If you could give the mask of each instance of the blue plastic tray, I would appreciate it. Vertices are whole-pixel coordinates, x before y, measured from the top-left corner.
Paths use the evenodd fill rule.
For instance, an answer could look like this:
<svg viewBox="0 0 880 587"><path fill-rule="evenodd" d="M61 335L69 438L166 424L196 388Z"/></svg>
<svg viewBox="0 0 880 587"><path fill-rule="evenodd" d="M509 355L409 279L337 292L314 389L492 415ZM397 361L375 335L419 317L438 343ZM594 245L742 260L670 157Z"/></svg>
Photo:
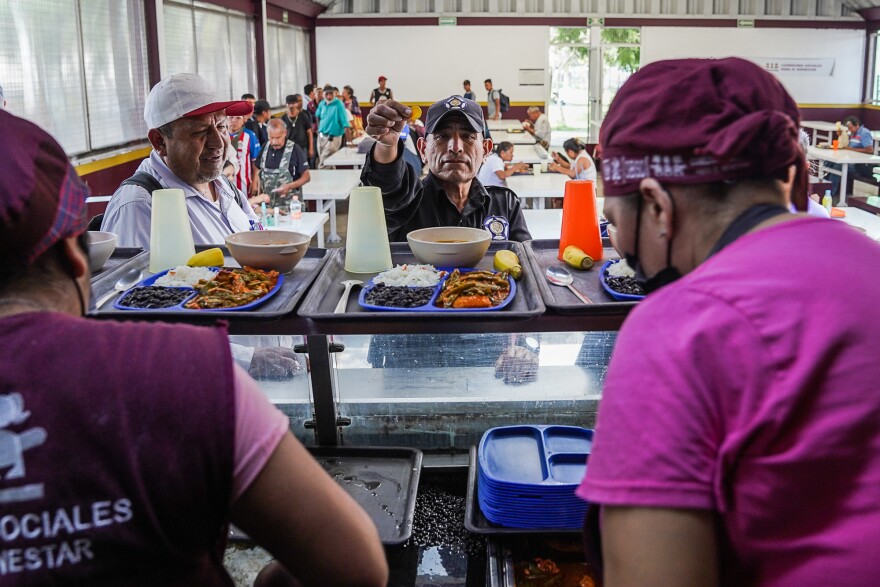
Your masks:
<svg viewBox="0 0 880 587"><path fill-rule="evenodd" d="M276 284L266 295L245 305L228 308L213 308L204 310L187 308L183 305L188 302L198 293L196 289L191 287L175 287L169 289L188 290L193 292L181 302L174 306L159 308L135 308L119 304L128 293L135 289L153 285L156 281L167 273L170 269L153 275L143 280L128 290L122 293L114 302L113 307L117 310L150 312L159 311L180 310L193 312L208 311L240 311L252 309L264 303L279 291L284 281L284 275L279 274ZM207 267L216 273L222 267ZM236 267L231 267L227 269L239 269Z"/></svg>
<svg viewBox="0 0 880 587"><path fill-rule="evenodd" d="M494 428L487 431L482 437L478 450L478 465L490 487L505 487L527 492L530 487L544 493L549 487L560 486L572 489L580 483L580 479L574 480L576 475L570 470L570 463L561 461L566 456L577 455L585 461L592 448L593 431L573 426L536 426L525 425Z"/></svg>
<svg viewBox="0 0 880 587"><path fill-rule="evenodd" d="M485 308L444 308L433 305L442 288L454 268L436 268L447 273L435 287L434 293L426 305L408 308L374 305L366 303L366 297L376 285L372 279L362 288L358 298L359 305L363 308L370 310L404 312L450 312L454 313L465 312L480 312L501 310L510 304L515 296L517 287L514 279L508 275L510 290L509 294L501 304ZM473 268L459 268L460 273L464 274L478 270Z"/></svg>
<svg viewBox="0 0 880 587"><path fill-rule="evenodd" d="M644 299L645 295L636 295L619 293L608 285L606 281L606 271L610 265L619 262L619 259L605 262L600 269L600 282L605 291L613 298L619 301L638 301Z"/></svg>

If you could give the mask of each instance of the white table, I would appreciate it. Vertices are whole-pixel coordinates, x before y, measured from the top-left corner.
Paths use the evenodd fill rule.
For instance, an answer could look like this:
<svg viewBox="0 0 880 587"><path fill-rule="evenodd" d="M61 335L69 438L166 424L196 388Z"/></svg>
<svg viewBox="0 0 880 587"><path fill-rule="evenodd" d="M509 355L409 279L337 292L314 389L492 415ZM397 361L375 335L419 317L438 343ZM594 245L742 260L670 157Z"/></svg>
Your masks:
<svg viewBox="0 0 880 587"><path fill-rule="evenodd" d="M356 147L342 147L323 162L325 167L348 166L352 166L358 168L363 167L366 157L366 153L358 153Z"/></svg>
<svg viewBox="0 0 880 587"><path fill-rule="evenodd" d="M566 175L559 173L541 173L537 175L513 175L507 178L507 187L516 193L521 199L530 198L536 198L535 207L539 209L544 207L544 200L548 198L560 198L564 197L565 184L571 179ZM514 149L515 158L520 147Z"/></svg>
<svg viewBox="0 0 880 587"><path fill-rule="evenodd" d="M821 178L823 172L841 176L840 189L840 206L846 206L846 187L849 165L860 164L871 164L876 165L880 164L880 156L874 155L843 149L823 149L812 146L809 146L807 154L807 159L814 159L819 161L819 168L818 173ZM831 162L839 164L841 166L840 170L825 167L825 162Z"/></svg>
<svg viewBox="0 0 880 587"><path fill-rule="evenodd" d="M295 232L317 237L317 243L319 248L324 248L324 233L323 228L329 219L329 214L325 212L303 212L301 221L294 226L289 216L283 216L279 225L270 227L271 229Z"/></svg>
<svg viewBox="0 0 880 587"><path fill-rule="evenodd" d="M875 215L861 209L852 207L846 207L846 217L839 219L845 223L865 229L867 236L875 240L880 240L880 216Z"/></svg>
<svg viewBox="0 0 880 587"><path fill-rule="evenodd" d="M523 162L529 164L540 163L545 161L549 162L549 155L544 148L537 144L530 145L515 145L512 162Z"/></svg>
<svg viewBox="0 0 880 587"><path fill-rule="evenodd" d="M522 122L518 120L507 119L505 120L499 120L489 119L487 121L487 125L490 131L501 130L522 129Z"/></svg>
<svg viewBox="0 0 880 587"><path fill-rule="evenodd" d="M330 232L327 240L331 243L335 243L341 240L337 233L336 216L336 200L347 200L352 189L360 184L360 170L335 170L322 169L318 170L310 170L311 180L303 186L303 199L316 201L317 212L329 212L330 218Z"/></svg>
<svg viewBox="0 0 880 587"><path fill-rule="evenodd" d="M503 142L509 142L515 145L532 145L537 142L534 136L527 132L517 133L512 133L505 131L498 130L490 132L494 145Z"/></svg>
<svg viewBox="0 0 880 587"><path fill-rule="evenodd" d="M836 131L836 123L821 121L801 121L801 127L805 129L810 129L816 132L810 133L811 139L810 145L815 146L820 133L824 133L822 138L825 138L827 143L831 144L833 135Z"/></svg>
<svg viewBox="0 0 880 587"><path fill-rule="evenodd" d="M537 210L523 210L524 217L532 239L559 239L561 235L562 219L562 209L539 209ZM604 198L597 198L597 211L600 216L603 214Z"/></svg>

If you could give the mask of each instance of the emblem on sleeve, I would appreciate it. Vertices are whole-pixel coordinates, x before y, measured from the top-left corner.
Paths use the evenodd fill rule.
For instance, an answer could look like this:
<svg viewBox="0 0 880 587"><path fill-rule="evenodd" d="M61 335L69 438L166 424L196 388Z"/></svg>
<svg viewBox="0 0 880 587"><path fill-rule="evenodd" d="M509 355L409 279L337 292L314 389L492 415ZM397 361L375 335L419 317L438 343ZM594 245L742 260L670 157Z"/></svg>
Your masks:
<svg viewBox="0 0 880 587"><path fill-rule="evenodd" d="M508 240L509 236L509 221L504 216L487 216L483 222L483 228L492 234L492 240Z"/></svg>

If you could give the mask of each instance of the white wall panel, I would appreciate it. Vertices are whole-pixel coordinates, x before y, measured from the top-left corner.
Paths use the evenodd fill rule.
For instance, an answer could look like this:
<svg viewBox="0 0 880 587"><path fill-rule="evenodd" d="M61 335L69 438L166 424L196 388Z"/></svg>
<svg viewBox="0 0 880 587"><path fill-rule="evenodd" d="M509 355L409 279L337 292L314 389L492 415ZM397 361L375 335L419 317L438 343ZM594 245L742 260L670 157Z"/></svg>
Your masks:
<svg viewBox="0 0 880 587"><path fill-rule="evenodd" d="M487 100L482 80L492 77L495 88L501 89L514 101L545 101L546 93L544 86L522 87L518 85L520 68L544 68L547 64L549 29L543 26L458 26L436 27L419 26L405 27L320 27L316 29L317 74L319 84L330 83L339 87L350 84L360 101L366 103L379 75L385 75L396 99L420 102L435 101L463 91L461 81L469 78L480 101Z"/></svg>
<svg viewBox="0 0 880 587"><path fill-rule="evenodd" d="M834 75L827 77L779 76L780 80L797 102L804 104L851 104L861 102L861 87L865 48L865 31L842 29L764 29L646 27L642 31L641 65L664 59L695 57L792 58L835 58Z"/></svg>

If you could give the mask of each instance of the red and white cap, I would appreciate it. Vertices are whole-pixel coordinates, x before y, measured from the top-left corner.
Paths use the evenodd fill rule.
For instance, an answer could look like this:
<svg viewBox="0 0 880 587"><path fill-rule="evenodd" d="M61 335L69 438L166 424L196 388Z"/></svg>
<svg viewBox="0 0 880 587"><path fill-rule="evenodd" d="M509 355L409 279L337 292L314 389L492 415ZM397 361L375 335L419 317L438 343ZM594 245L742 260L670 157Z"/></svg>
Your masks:
<svg viewBox="0 0 880 587"><path fill-rule="evenodd" d="M144 116L148 129L154 129L184 117L193 117L223 110L230 116L250 116L254 107L246 101L219 101L216 93L200 75L187 73L179 73L165 77L151 89L145 104Z"/></svg>

